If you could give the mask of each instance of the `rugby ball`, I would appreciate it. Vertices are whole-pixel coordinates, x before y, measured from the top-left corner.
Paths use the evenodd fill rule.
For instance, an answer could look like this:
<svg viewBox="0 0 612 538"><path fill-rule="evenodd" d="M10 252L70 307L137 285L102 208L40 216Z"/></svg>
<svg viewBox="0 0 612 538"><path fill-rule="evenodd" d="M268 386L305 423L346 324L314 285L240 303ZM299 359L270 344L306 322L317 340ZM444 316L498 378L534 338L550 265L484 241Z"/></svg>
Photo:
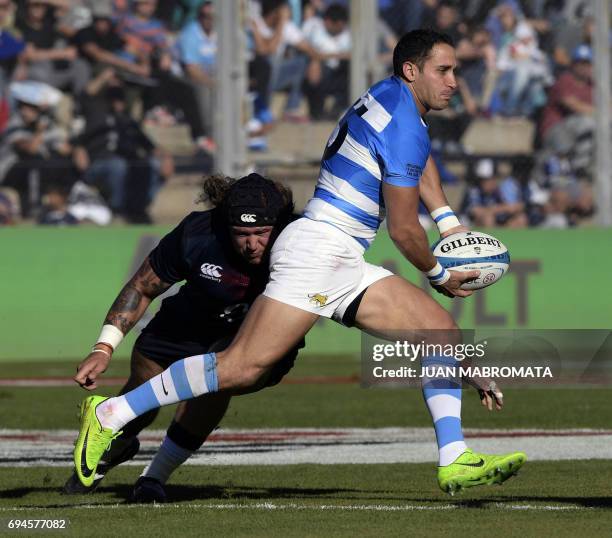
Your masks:
<svg viewBox="0 0 612 538"><path fill-rule="evenodd" d="M452 234L438 241L432 248L433 253L444 268L451 270L463 271L480 270L480 275L476 280L462 285L460 289L471 290L482 289L498 281L508 271L510 258L507 248L498 240L490 235L475 231L469 231Z"/></svg>

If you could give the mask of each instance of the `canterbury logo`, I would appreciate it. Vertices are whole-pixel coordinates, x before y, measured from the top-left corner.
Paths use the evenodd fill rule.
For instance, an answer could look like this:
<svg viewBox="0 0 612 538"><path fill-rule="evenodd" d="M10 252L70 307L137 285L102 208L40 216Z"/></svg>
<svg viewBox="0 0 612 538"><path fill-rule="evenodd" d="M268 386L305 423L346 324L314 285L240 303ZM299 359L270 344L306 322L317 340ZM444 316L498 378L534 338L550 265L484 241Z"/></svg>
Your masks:
<svg viewBox="0 0 612 538"><path fill-rule="evenodd" d="M256 222L256 215L254 214L242 214L240 218L241 221L245 223L252 223Z"/></svg>
<svg viewBox="0 0 612 538"><path fill-rule="evenodd" d="M201 272L202 276L212 279L220 279L222 273L223 268L220 266L208 263L206 263L201 266Z"/></svg>

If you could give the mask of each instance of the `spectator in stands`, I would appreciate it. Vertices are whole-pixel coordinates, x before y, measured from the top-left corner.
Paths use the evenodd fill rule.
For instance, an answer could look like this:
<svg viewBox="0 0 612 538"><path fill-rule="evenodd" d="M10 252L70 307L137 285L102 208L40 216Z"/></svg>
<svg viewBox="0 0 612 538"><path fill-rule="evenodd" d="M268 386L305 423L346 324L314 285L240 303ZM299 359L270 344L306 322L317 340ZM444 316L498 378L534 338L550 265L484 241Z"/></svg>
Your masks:
<svg viewBox="0 0 612 538"><path fill-rule="evenodd" d="M26 48L21 57L23 62L18 77L22 80L26 79L44 82L62 90L70 90L73 94L78 95L82 92L89 78L89 73L86 63L78 57L76 47L69 45L66 39L56 28L55 8L44 0L27 0L26 10L24 16L17 19L17 27L20 31L26 44Z"/></svg>
<svg viewBox="0 0 612 538"><path fill-rule="evenodd" d="M19 56L25 47L23 40L19 37L17 32L12 28L11 23L14 11L14 5L11 0L0 0L0 133L4 128L8 119L9 109L7 96L8 86L13 76L13 73L18 62Z"/></svg>
<svg viewBox="0 0 612 538"><path fill-rule="evenodd" d="M288 89L289 95L285 109L285 119L300 121L306 119L299 111L302 98L302 86L308 62L308 57L315 55L305 38L303 33L291 20L291 10L286 0L261 0L261 14L252 14L251 29L257 50L269 57L272 69L270 87L270 92Z"/></svg>
<svg viewBox="0 0 612 538"><path fill-rule="evenodd" d="M126 44L126 49L136 60L145 57L154 59L161 70L169 70L171 66L171 55L169 37L167 30L161 21L153 17L157 7L157 0L133 0L133 11L129 11L121 16L118 22L117 31Z"/></svg>
<svg viewBox="0 0 612 538"><path fill-rule="evenodd" d="M314 17L308 20L303 27L304 34L311 47L316 53L316 58L312 59L308 67L306 95L308 99L310 116L314 119L320 119L324 118L337 119L348 105L348 62L350 58L351 42L350 32L348 28L348 12L344 6L337 4L331 4L325 11L322 18ZM328 96L332 96L335 100L330 112L326 114L324 109L325 101Z"/></svg>
<svg viewBox="0 0 612 538"><path fill-rule="evenodd" d="M38 204L40 200L36 191L30 191L30 185L36 173L40 190L44 192L48 185L61 185L68 189L74 184L75 176L71 158L72 148L68 141L67 133L59 127L55 119L52 106L42 103L39 99L48 85L36 83L35 92L13 93L16 104L16 110L9 122L0 145L0 174L3 178L2 184L16 190L19 194L22 216L29 217L32 209L32 204Z"/></svg>
<svg viewBox="0 0 612 538"><path fill-rule="evenodd" d="M465 83L466 89L481 111L487 111L496 77L496 50L492 43L488 30L481 26L476 26L469 30L466 37L461 39L457 44L456 52L459 66L457 73Z"/></svg>
<svg viewBox="0 0 612 538"><path fill-rule="evenodd" d="M478 103L471 93L465 81L461 76L457 76L457 92L452 97L448 107L443 111L437 111L428 116L429 131L432 144L432 152L436 157L442 154L465 154L465 149L461 141L464 134L472 121L479 111Z"/></svg>
<svg viewBox="0 0 612 538"><path fill-rule="evenodd" d="M525 19L518 20L514 10L508 3L500 6L498 13L504 32L501 39L501 46L498 51L497 66L500 73L496 90L498 98L498 104L493 111L509 116L524 115L528 116L532 114L546 102L544 87L552 82L547 58L538 45L537 36L532 26Z"/></svg>
<svg viewBox="0 0 612 538"><path fill-rule="evenodd" d="M97 74L106 67L113 67L120 71L138 76L148 77L150 73L150 66L144 57L137 59L126 55L124 51L124 40L119 36L112 18L112 7L102 2L91 7L92 23L76 33L74 40L81 54L89 63L94 73Z"/></svg>
<svg viewBox="0 0 612 538"><path fill-rule="evenodd" d="M158 4L157 0L135 0L127 6L120 5L115 7L115 12L119 13L116 31L125 44L124 49L127 58L136 63L147 63L152 77L154 81L153 85L147 84L141 87L144 111L151 122L165 125L174 124L176 120L165 107L174 97L167 87L171 78L172 58L169 33L161 21L154 17L155 12Z"/></svg>
<svg viewBox="0 0 612 538"><path fill-rule="evenodd" d="M15 224L17 216L19 215L18 204L18 196L12 189L0 188L0 227Z"/></svg>
<svg viewBox="0 0 612 538"><path fill-rule="evenodd" d="M0 0L0 82L7 82L10 78L17 61L18 56L25 49L25 44L21 38L20 34L13 24L14 6L12 0Z"/></svg>
<svg viewBox="0 0 612 538"><path fill-rule="evenodd" d="M582 169L574 167L569 155L548 153L544 151L539 156L542 165L538 179L538 184L531 190L536 191L538 186L542 186L540 193L536 193L542 207L542 221L549 221L543 225L547 227L564 227L577 225L585 218L592 216L594 209L594 202L592 188L589 175Z"/></svg>
<svg viewBox="0 0 612 538"><path fill-rule="evenodd" d="M591 44L594 27L594 18L588 2L584 2L577 7L576 17L569 19L562 19L555 27L553 31L553 60L557 69L561 69L570 68L572 61L572 52L581 44Z"/></svg>
<svg viewBox="0 0 612 538"><path fill-rule="evenodd" d="M594 124L592 51L588 45L581 45L574 50L572 57L572 65L570 69L560 75L550 90L548 102L543 112L540 127L544 148L556 154L582 154L580 161L588 161L592 151L592 134Z"/></svg>
<svg viewBox="0 0 612 538"><path fill-rule="evenodd" d="M52 225L56 226L75 225L79 223L78 219L69 211L68 204L68 199L70 192L66 185L58 184L51 184L47 189L43 199L43 204L41 212L36 222L41 225Z"/></svg>
<svg viewBox="0 0 612 538"><path fill-rule="evenodd" d="M437 0L419 0L407 2L406 0L378 0L379 15L384 23L395 35L400 36L409 31L422 27L430 26L431 20L426 17L432 16L438 3Z"/></svg>
<svg viewBox="0 0 612 538"><path fill-rule="evenodd" d="M508 182L500 183L499 178L495 170L495 163L490 159L482 159L476 164L475 173L477 180L476 184L468 188L462 204L462 212L475 227L489 227L500 226L518 228L527 226L527 217L525 211L525 204L517 188Z"/></svg>
<svg viewBox="0 0 612 538"><path fill-rule="evenodd" d="M444 33L450 36L457 45L466 32L465 23L460 21L457 6L455 2L445 0L438 3L435 9L433 20L424 22L425 26L429 27L441 33Z"/></svg>
<svg viewBox="0 0 612 538"><path fill-rule="evenodd" d="M57 22L56 27L59 32L67 38L72 39L77 32L90 24L91 20L91 7L94 5L110 5L110 0L54 0L57 2L56 7L56 16Z"/></svg>
<svg viewBox="0 0 612 538"><path fill-rule="evenodd" d="M134 223L146 223L150 222L147 210L162 182L172 174L173 169L172 158L166 153L156 147L139 126L128 114L125 94L120 81L110 68L91 82L87 92L97 105L87 119L84 133L78 138L75 153L75 161L78 169L83 172L83 180L98 187L105 196L113 212Z"/></svg>
<svg viewBox="0 0 612 538"><path fill-rule="evenodd" d="M142 88L143 107L149 122L161 125L172 125L176 123L176 118L166 107L171 107L172 111L180 111L190 128L192 138L195 142L206 135L198 110L197 98L191 84L173 72L173 61L169 34L162 22L153 17L158 4L157 0L133 0L133 12L126 12L121 16L117 25L117 33L125 42L125 50L132 60L138 62L149 62L152 81L129 80Z"/></svg>
<svg viewBox="0 0 612 538"><path fill-rule="evenodd" d="M217 149L212 137L214 112L214 94L217 48L217 34L214 28L214 7L212 2L206 1L200 7L197 13L197 19L187 24L178 37L177 46L180 61L187 79L191 84L197 100L197 110L204 133L195 141L200 149L212 153Z"/></svg>
<svg viewBox="0 0 612 538"><path fill-rule="evenodd" d="M178 31L189 23L197 19L198 12L203 0L165 0L159 3L155 15L159 19L164 23L166 27L172 31Z"/></svg>

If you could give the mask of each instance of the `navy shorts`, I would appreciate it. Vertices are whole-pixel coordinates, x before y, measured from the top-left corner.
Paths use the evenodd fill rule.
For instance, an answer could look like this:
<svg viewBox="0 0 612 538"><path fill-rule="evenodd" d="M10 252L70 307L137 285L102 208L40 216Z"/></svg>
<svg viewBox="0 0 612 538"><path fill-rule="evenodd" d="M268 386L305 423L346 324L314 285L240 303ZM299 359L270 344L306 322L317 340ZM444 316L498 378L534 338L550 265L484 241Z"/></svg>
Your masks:
<svg viewBox="0 0 612 538"><path fill-rule="evenodd" d="M165 369L178 360L188 357L223 350L231 343L234 333L224 335L199 341L175 340L167 335L161 335L146 331L141 333L134 345L134 349L147 358L155 362ZM304 347L305 343L303 339L279 361L273 367L266 382L265 386L273 386L279 383L286 374L292 369L300 349Z"/></svg>

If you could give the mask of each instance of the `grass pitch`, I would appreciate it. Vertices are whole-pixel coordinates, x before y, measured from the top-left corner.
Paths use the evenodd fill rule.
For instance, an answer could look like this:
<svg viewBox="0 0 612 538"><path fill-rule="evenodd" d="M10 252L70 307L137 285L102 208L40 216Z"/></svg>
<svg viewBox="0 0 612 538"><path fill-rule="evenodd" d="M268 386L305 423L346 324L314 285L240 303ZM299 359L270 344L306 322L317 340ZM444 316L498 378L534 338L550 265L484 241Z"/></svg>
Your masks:
<svg viewBox="0 0 612 538"><path fill-rule="evenodd" d="M174 474L166 490L173 502L157 507L132 505L127 502L140 467L124 467L113 470L95 495L68 497L58 493L71 470L54 467L0 467L0 533L18 536L36 535L29 531L8 530L9 519L69 519L67 530L45 532L70 536L213 536L217 537L370 536L545 536L608 535L612 526L612 468L606 460L581 460L578 451L573 461L528 462L519 475L500 487L475 488L453 498L437 489L434 464L309 465L267 466L184 466ZM362 389L356 384L283 384L254 395L234 399L223 426L236 428L277 427L345 427L430 426L430 419L419 390ZM480 407L475 391L464 391L464 426L474 428L610 428L612 423L611 389L569 389L505 390L507 403L503 413L488 413ZM34 429L77 428L76 405L86 393L78 388L30 388L0 387L0 428ZM360 365L348 359L301 359L289 377L353 375ZM0 377L71 375L77 360L69 363L4 365ZM165 428L173 414L172 409L164 409L152 427ZM106 376L124 375L127 364L117 361ZM103 387L98 393L113 394L117 387Z"/></svg>
<svg viewBox="0 0 612 538"><path fill-rule="evenodd" d="M70 523L65 536L163 536L170 532L179 536L250 536L261 537L314 536L468 536L494 535L499 536L572 536L590 534L607 535L612 527L612 507L609 488L612 472L609 465L591 461L575 461L566 463L546 462L531 463L516 477L501 487L476 488L452 499L436 489L432 464L394 465L322 465L227 467L185 467L176 472L167 489L173 504L153 507L125 504L139 471L134 468L115 469L98 492L91 496L68 497L57 494L68 470L54 468L0 469L3 494L0 503L0 520L6 522L8 518L68 518Z"/></svg>

